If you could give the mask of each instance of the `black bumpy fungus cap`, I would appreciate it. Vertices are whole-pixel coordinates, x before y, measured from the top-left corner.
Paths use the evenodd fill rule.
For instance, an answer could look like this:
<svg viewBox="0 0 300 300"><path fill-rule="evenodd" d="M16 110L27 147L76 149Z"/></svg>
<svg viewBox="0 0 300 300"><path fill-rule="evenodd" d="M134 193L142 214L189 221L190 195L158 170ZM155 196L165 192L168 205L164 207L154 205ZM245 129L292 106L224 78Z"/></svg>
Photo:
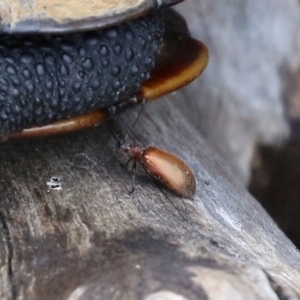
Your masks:
<svg viewBox="0 0 300 300"><path fill-rule="evenodd" d="M125 100L139 91L142 82L149 78L150 71L154 68L155 57L159 50L159 46L162 42L163 24L159 11L155 11L142 18L111 28L90 32L61 35L44 35L22 36L0 35L0 134L4 134L18 131L34 126L48 124L57 120L69 118L99 108L108 107Z"/></svg>

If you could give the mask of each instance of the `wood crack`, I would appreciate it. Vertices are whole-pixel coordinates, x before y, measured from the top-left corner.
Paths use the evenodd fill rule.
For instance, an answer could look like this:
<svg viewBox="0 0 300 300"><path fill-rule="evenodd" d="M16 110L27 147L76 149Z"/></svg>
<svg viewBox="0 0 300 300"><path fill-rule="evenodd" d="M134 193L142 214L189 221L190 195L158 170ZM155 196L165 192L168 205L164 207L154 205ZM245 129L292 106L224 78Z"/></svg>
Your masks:
<svg viewBox="0 0 300 300"><path fill-rule="evenodd" d="M2 211L0 211L0 222L2 225L4 238L6 246L7 254L7 267L8 277L11 287L11 299L13 300L17 299L18 295L17 287L15 283L14 274L12 265L13 253L13 245L11 239L11 237L8 225L5 219L5 217Z"/></svg>
<svg viewBox="0 0 300 300"><path fill-rule="evenodd" d="M268 272L263 270L268 280L271 287L276 294L279 300L299 300L299 298L296 294L291 288L287 286L282 283L280 283L271 276Z"/></svg>

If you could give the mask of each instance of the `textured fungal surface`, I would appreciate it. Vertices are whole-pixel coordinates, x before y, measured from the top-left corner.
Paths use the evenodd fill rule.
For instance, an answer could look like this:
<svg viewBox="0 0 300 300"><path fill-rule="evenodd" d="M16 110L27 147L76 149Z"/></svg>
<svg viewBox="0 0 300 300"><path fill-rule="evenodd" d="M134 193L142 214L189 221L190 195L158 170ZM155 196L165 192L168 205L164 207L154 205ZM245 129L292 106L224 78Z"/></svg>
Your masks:
<svg viewBox="0 0 300 300"><path fill-rule="evenodd" d="M154 12L145 17L111 28L92 32L53 36L49 35L21 36L2 35L0 46L0 134L19 131L37 125L44 125L57 120L72 117L99 108L107 107L125 100L138 91L142 82L150 77L150 72L154 66L155 57L159 50L159 46L162 41L163 24L159 12Z"/></svg>

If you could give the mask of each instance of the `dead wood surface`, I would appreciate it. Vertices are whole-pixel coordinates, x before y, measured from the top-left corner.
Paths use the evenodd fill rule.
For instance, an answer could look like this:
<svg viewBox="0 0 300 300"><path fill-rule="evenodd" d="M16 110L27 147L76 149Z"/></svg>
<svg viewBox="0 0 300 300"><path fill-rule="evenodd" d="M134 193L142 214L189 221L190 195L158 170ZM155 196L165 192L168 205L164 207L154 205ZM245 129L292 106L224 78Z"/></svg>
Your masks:
<svg viewBox="0 0 300 300"><path fill-rule="evenodd" d="M277 227L255 199L251 197L240 182L238 175L228 160L220 157L212 146L204 138L199 128L200 118L207 110L201 110L201 99L194 97L201 94L206 78L202 77L193 85L153 103L147 104L135 129L131 126L138 111L128 111L114 121L113 127L118 128L131 139L144 145L151 144L171 152L184 159L194 171L197 182L197 193L193 201L176 197L153 181L140 170L136 182L136 191L131 195L127 195L131 185L131 174L119 166L126 160L125 155L115 148L115 142L110 133L111 124L71 135L23 142L0 144L0 298L5 299L148 299L300 299L300 256L298 251ZM47 192L46 182L52 176L60 176L64 190Z"/></svg>
<svg viewBox="0 0 300 300"><path fill-rule="evenodd" d="M142 144L153 144L176 154L185 160L194 170L197 181L197 194L194 201L178 198L156 184L148 176L138 176L134 195L128 195L132 176L118 165L126 158L115 147L115 143L106 125L93 130L55 138L0 145L0 183L1 201L0 205L1 231L1 299L147 299L147 295L160 292L180 294L187 299L229 299L232 293L244 299L284 299L275 294L282 291L300 296L300 255L260 206L233 177L226 162L220 160L211 148L172 104L172 97L167 97L161 101L147 105L135 131L130 126L136 113L127 111L118 121L119 126ZM47 192L46 181L53 175L62 177L63 190ZM189 99L184 99L188 105Z"/></svg>

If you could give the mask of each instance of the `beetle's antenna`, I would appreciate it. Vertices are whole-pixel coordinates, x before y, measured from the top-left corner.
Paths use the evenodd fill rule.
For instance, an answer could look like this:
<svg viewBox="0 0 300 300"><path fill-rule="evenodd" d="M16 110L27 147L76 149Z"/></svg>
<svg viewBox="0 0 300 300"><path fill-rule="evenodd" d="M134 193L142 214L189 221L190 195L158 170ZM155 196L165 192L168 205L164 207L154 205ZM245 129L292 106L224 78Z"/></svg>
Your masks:
<svg viewBox="0 0 300 300"><path fill-rule="evenodd" d="M109 129L112 135L116 141L120 144L122 143L122 139L121 139L120 135L117 134L114 130L110 129Z"/></svg>
<svg viewBox="0 0 300 300"><path fill-rule="evenodd" d="M132 126L133 129L137 123L138 120L144 109L146 101L144 97L141 104L141 107L137 116Z"/></svg>
<svg viewBox="0 0 300 300"><path fill-rule="evenodd" d="M121 148L119 147L126 141L127 137L127 135L125 136L121 129L115 122L109 120L107 128L115 140L116 140L117 144L117 148Z"/></svg>

